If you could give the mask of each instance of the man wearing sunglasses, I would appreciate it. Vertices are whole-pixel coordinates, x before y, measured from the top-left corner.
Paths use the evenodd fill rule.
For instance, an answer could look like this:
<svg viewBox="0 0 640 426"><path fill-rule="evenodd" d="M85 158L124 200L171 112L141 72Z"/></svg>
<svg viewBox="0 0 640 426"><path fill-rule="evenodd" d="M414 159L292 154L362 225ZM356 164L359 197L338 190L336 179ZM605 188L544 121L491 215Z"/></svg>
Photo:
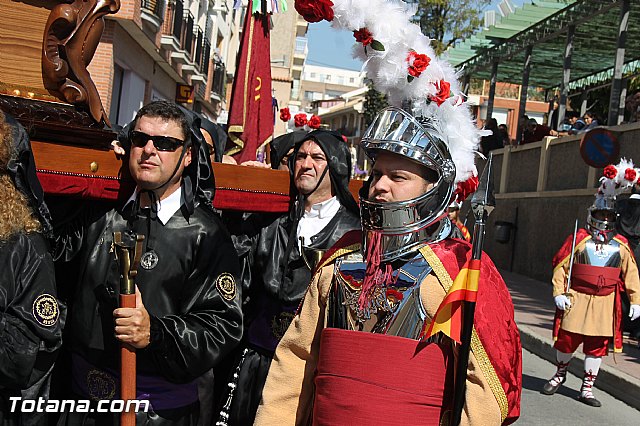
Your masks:
<svg viewBox="0 0 640 426"><path fill-rule="evenodd" d="M230 237L213 211L213 172L202 136L198 117L170 102L158 101L147 105L139 111L121 142L136 189L123 207L101 209L96 202L82 207L69 224L58 223L57 258L74 259L79 276L71 303L72 318L68 325L69 338L66 342L72 358L71 385L72 399L119 399L118 348L122 344L135 348L137 355L137 398L150 400L149 412L137 412L138 424L192 425L197 423L203 394L211 389L198 390L198 379L209 373L215 364L238 343L242 332L242 320L239 291L236 286L239 270L238 258ZM136 278L136 308L118 308L119 270L114 255L114 232L144 236ZM66 413L59 424L87 424L87 419L98 424L112 421L113 415L95 411L85 419L76 417L84 413Z"/></svg>

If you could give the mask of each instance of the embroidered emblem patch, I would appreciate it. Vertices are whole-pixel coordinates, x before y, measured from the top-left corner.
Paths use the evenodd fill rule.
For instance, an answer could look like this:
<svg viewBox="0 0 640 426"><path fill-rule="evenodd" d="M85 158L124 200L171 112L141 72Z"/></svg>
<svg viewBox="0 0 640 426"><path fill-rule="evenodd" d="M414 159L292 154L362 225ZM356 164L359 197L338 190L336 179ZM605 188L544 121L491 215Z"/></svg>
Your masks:
<svg viewBox="0 0 640 426"><path fill-rule="evenodd" d="M59 316L59 310L56 298L48 294L39 295L34 302L32 312L35 319L40 325L48 327L56 324Z"/></svg>
<svg viewBox="0 0 640 426"><path fill-rule="evenodd" d="M294 313L288 312L282 312L277 316L272 317L271 326L273 336L279 340L283 337L290 324L294 318Z"/></svg>
<svg viewBox="0 0 640 426"><path fill-rule="evenodd" d="M231 274L227 273L223 273L218 276L215 282L216 287L224 299L229 301L236 297L236 287L235 278Z"/></svg>
<svg viewBox="0 0 640 426"><path fill-rule="evenodd" d="M96 369L92 369L87 373L86 380L89 396L94 400L113 399L116 393L116 383L114 377L107 373Z"/></svg>
<svg viewBox="0 0 640 426"><path fill-rule="evenodd" d="M157 264L159 259L157 255L154 251L147 251L142 257L140 261L140 265L146 270L150 270L156 267Z"/></svg>

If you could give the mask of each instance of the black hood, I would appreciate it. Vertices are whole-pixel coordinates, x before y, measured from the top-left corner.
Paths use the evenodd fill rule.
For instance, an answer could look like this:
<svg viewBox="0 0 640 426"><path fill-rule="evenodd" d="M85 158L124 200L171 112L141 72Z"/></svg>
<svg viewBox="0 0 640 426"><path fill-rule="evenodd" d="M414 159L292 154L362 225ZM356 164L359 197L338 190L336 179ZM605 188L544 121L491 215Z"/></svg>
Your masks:
<svg viewBox="0 0 640 426"><path fill-rule="evenodd" d="M184 169L182 182L183 198L189 212L192 213L194 208L198 202L203 202L209 209L213 210L213 202L215 191L215 181L214 174L209 154L209 150L200 129L201 125L200 117L195 113L184 108L180 107L186 117L189 124L190 138L192 145L192 150L191 154L192 158L191 164Z"/></svg>
<svg viewBox="0 0 640 426"><path fill-rule="evenodd" d="M32 210L40 222L42 227L42 234L46 237L51 237L53 232L51 217L49 210L44 200L44 192L36 174L36 167L28 135L23 126L12 117L5 113L5 121L11 127L13 146L13 154L7 165L7 170L16 187L26 198Z"/></svg>
<svg viewBox="0 0 640 426"><path fill-rule="evenodd" d="M279 166L282 160L291 149L297 144L305 140L308 132L301 130L297 130L277 137L270 142L270 157L272 169L278 169Z"/></svg>
<svg viewBox="0 0 640 426"><path fill-rule="evenodd" d="M359 208L349 189L349 183L352 169L351 156L347 143L343 140L342 135L334 131L320 130L314 130L306 135L306 137L295 145L294 152L289 159L290 176L293 186L295 157L303 142L310 139L316 142L320 147L324 153L327 159L332 187L341 205L359 217Z"/></svg>
<svg viewBox="0 0 640 426"><path fill-rule="evenodd" d="M222 162L222 159L227 141L227 135L223 127L217 124L212 122L201 114L198 114L201 121L200 125L202 129L206 130L211 136L213 141L215 151L214 162Z"/></svg>
<svg viewBox="0 0 640 426"><path fill-rule="evenodd" d="M186 140L191 142L192 152L191 151L192 160L190 165L184 169L181 183L183 201L190 215L194 209L200 201L205 204L209 209L214 210L212 205L215 192L215 181L214 174L209 154L209 149L200 130L201 122L200 116L194 112L178 106L187 119L189 131ZM130 138L130 134L134 128L134 120L126 125L118 131L118 139L122 147L129 153L131 147Z"/></svg>
<svg viewBox="0 0 640 426"><path fill-rule="evenodd" d="M618 200L616 204L616 209L619 215L618 219L616 221L616 225L619 233L628 238L636 240L640 237L640 199L634 198L630 198L626 199Z"/></svg>

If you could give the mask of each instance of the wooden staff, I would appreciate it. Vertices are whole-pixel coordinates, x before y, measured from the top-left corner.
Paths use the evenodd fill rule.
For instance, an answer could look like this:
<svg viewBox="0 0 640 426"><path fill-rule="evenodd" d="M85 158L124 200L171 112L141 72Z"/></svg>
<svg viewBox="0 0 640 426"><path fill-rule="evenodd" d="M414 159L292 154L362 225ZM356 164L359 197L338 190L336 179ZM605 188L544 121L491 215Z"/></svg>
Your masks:
<svg viewBox="0 0 640 426"><path fill-rule="evenodd" d="M116 255L120 268L120 283L119 306L123 308L136 308L135 279L142 251L143 235L125 232L123 237L123 233L114 231L113 235ZM120 349L120 380L121 400L126 401L136 399L136 353L134 348L121 342ZM136 426L136 413L130 409L121 413L121 426Z"/></svg>

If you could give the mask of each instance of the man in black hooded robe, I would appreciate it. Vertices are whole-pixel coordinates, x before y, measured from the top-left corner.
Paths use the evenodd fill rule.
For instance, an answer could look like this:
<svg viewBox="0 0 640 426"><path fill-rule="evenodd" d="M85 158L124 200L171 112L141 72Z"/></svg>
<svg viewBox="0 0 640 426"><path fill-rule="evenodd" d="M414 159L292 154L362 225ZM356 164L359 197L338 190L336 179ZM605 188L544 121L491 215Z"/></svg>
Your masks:
<svg viewBox="0 0 640 426"><path fill-rule="evenodd" d="M261 228L248 233L249 253L243 257L242 285L245 296L245 329L243 341L237 350L237 360L232 369L228 393L223 395L220 422L232 425L251 425L253 421L276 346L289 325L310 281L314 255L328 249L347 232L360 227L358 207L348 188L351 170L351 156L348 148L339 134L331 131L315 130L297 143L289 159L289 167L293 197L291 208L287 214L272 217L270 221L253 214L248 221L261 224ZM286 155L288 149L283 148L279 152ZM215 378L221 379L221 372ZM244 253L240 246L239 253Z"/></svg>
<svg viewBox="0 0 640 426"><path fill-rule="evenodd" d="M199 129L199 118L169 101L151 102L141 109L129 129L124 148L128 154L128 166L137 188L122 207L102 209L89 202L74 218L57 224L56 259L74 261L80 277L70 296L71 302L67 344L71 353L71 386L75 399L119 399L119 347L123 342L137 349L137 398L150 400L149 412L137 412L137 423L155 425L194 425L198 422L199 402L197 379L214 367L240 340L242 329L238 260L230 237L212 209L214 183L210 160ZM135 281L138 289L136 308L118 308L119 270L113 251L113 233L117 231L145 235L140 263ZM115 413L66 413L58 424L113 424Z"/></svg>
<svg viewBox="0 0 640 426"><path fill-rule="evenodd" d="M627 238L629 245L633 252L636 259L640 259L640 189L634 184L632 191L632 195L628 198L620 200L616 203L617 213L620 215L616 221L616 226L619 233ZM624 291L621 296L623 329L629 332L631 336L640 339L640 320L630 321L628 314L630 307L629 297Z"/></svg>

